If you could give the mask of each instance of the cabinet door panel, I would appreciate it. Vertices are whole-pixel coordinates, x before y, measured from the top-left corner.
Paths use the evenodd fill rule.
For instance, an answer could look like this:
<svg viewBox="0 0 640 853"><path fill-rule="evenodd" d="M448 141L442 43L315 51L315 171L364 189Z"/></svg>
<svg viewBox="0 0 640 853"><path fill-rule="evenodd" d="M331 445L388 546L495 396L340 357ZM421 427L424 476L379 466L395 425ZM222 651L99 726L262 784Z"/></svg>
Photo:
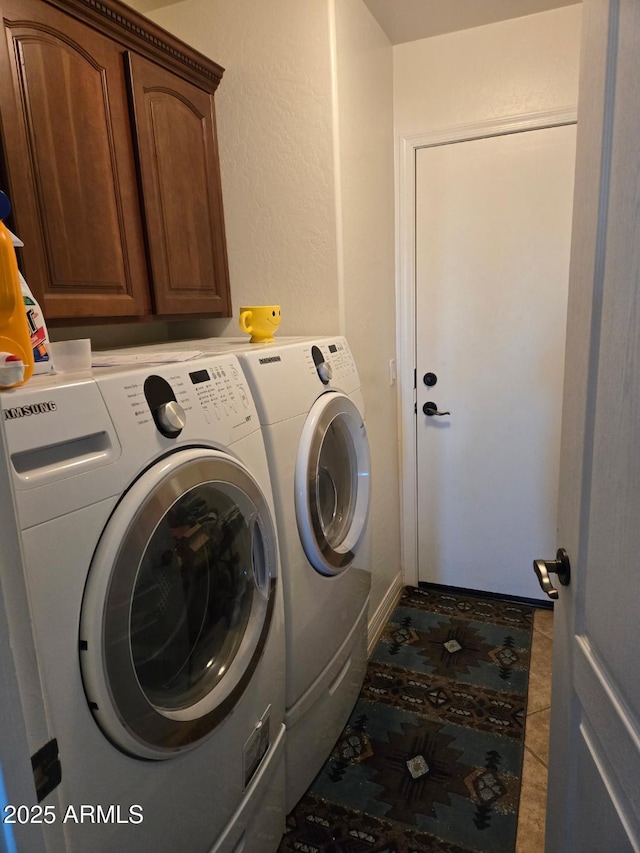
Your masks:
<svg viewBox="0 0 640 853"><path fill-rule="evenodd" d="M121 51L107 39L45 5L21 1L19 23L8 21L3 0L10 72L14 98L4 88L11 83L6 79L2 91L3 114L8 104L7 120L3 121L5 148L17 229L25 244L25 274L42 302L47 318L140 315L149 312L148 284Z"/></svg>
<svg viewBox="0 0 640 853"><path fill-rule="evenodd" d="M127 54L144 202L153 291L157 313L165 315L200 312L230 317L229 287L216 134L213 95L137 55Z"/></svg>

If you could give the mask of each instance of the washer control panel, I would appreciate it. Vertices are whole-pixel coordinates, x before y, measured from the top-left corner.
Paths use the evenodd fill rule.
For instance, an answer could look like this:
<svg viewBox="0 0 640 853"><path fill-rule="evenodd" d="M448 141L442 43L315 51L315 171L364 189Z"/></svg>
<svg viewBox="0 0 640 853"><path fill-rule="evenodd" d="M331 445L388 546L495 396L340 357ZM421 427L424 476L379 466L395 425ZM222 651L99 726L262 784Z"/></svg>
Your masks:
<svg viewBox="0 0 640 853"><path fill-rule="evenodd" d="M3 418L21 528L25 529L102 501L108 495L115 499L149 461L183 444L215 446L226 449L260 430L254 401L237 358L231 354L220 356L212 354L195 359L171 363L128 364L94 369L91 376L56 374L36 376L22 387L2 392Z"/></svg>
<svg viewBox="0 0 640 853"><path fill-rule="evenodd" d="M189 380L192 384L195 391L197 403L204 412L207 421L211 422L213 417L217 422L227 418L244 418L249 414L250 400L242 371L237 363L230 362L226 359L218 359L208 367L203 367L189 373Z"/></svg>
<svg viewBox="0 0 640 853"><path fill-rule="evenodd" d="M258 426L254 407L241 369L235 357L209 355L192 361L150 366L137 365L135 369L123 370L110 374L98 374L98 384L117 428L131 429L134 425L144 431L152 423L159 434L170 439L191 439L205 430L210 438L217 425L225 431L231 430L235 438L245 433L244 426L251 425L250 432Z"/></svg>

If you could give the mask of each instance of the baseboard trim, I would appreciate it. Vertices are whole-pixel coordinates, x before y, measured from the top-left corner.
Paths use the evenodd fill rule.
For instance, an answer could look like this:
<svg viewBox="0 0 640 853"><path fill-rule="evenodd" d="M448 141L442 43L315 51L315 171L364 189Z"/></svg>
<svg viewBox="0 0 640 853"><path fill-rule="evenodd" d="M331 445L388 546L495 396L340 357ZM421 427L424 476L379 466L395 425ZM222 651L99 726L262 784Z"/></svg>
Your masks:
<svg viewBox="0 0 640 853"><path fill-rule="evenodd" d="M422 581L417 585L421 588L445 592L449 592L452 594L461 594L503 601L525 605L540 609L553 610L554 605L551 600L548 601L479 590L465 588Z"/></svg>
<svg viewBox="0 0 640 853"><path fill-rule="evenodd" d="M388 590L368 624L368 634L367 657L370 658L384 628L404 589L404 584L402 571L392 581Z"/></svg>

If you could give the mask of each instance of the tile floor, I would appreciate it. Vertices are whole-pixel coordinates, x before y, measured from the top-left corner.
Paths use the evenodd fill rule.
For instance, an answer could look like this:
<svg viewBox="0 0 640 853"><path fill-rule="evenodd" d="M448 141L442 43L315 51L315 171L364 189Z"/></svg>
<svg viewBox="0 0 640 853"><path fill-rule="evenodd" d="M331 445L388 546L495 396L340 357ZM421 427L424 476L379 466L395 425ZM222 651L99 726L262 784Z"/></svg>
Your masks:
<svg viewBox="0 0 640 853"><path fill-rule="evenodd" d="M536 610L534 618L534 628L532 644L526 727L524 760L516 848L516 853L544 853L544 842L550 709L551 701L551 673L553 638L553 612L549 610Z"/></svg>

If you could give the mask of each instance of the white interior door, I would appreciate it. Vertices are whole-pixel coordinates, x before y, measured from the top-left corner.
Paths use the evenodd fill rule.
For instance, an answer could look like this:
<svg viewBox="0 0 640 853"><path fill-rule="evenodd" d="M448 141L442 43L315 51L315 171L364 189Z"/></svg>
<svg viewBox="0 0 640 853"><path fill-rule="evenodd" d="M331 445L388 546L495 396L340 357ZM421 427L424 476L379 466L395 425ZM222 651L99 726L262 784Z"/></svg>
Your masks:
<svg viewBox="0 0 640 853"><path fill-rule="evenodd" d="M556 606L547 836L546 850L567 853L621 853L640 850L640 619L640 248L640 147L637 140L640 111L640 4L635 0L585 0L583 18L583 49L579 96L575 210L572 243L557 545L567 549L572 566L571 585L561 588Z"/></svg>
<svg viewBox="0 0 640 853"><path fill-rule="evenodd" d="M565 333L575 149L575 124L520 132L419 149L416 154L416 270L418 557L420 580L539 599L543 595L531 571L532 556L555 547ZM422 411L428 401L450 414L427 416ZM430 373L438 377L436 385L425 385L424 375Z"/></svg>

